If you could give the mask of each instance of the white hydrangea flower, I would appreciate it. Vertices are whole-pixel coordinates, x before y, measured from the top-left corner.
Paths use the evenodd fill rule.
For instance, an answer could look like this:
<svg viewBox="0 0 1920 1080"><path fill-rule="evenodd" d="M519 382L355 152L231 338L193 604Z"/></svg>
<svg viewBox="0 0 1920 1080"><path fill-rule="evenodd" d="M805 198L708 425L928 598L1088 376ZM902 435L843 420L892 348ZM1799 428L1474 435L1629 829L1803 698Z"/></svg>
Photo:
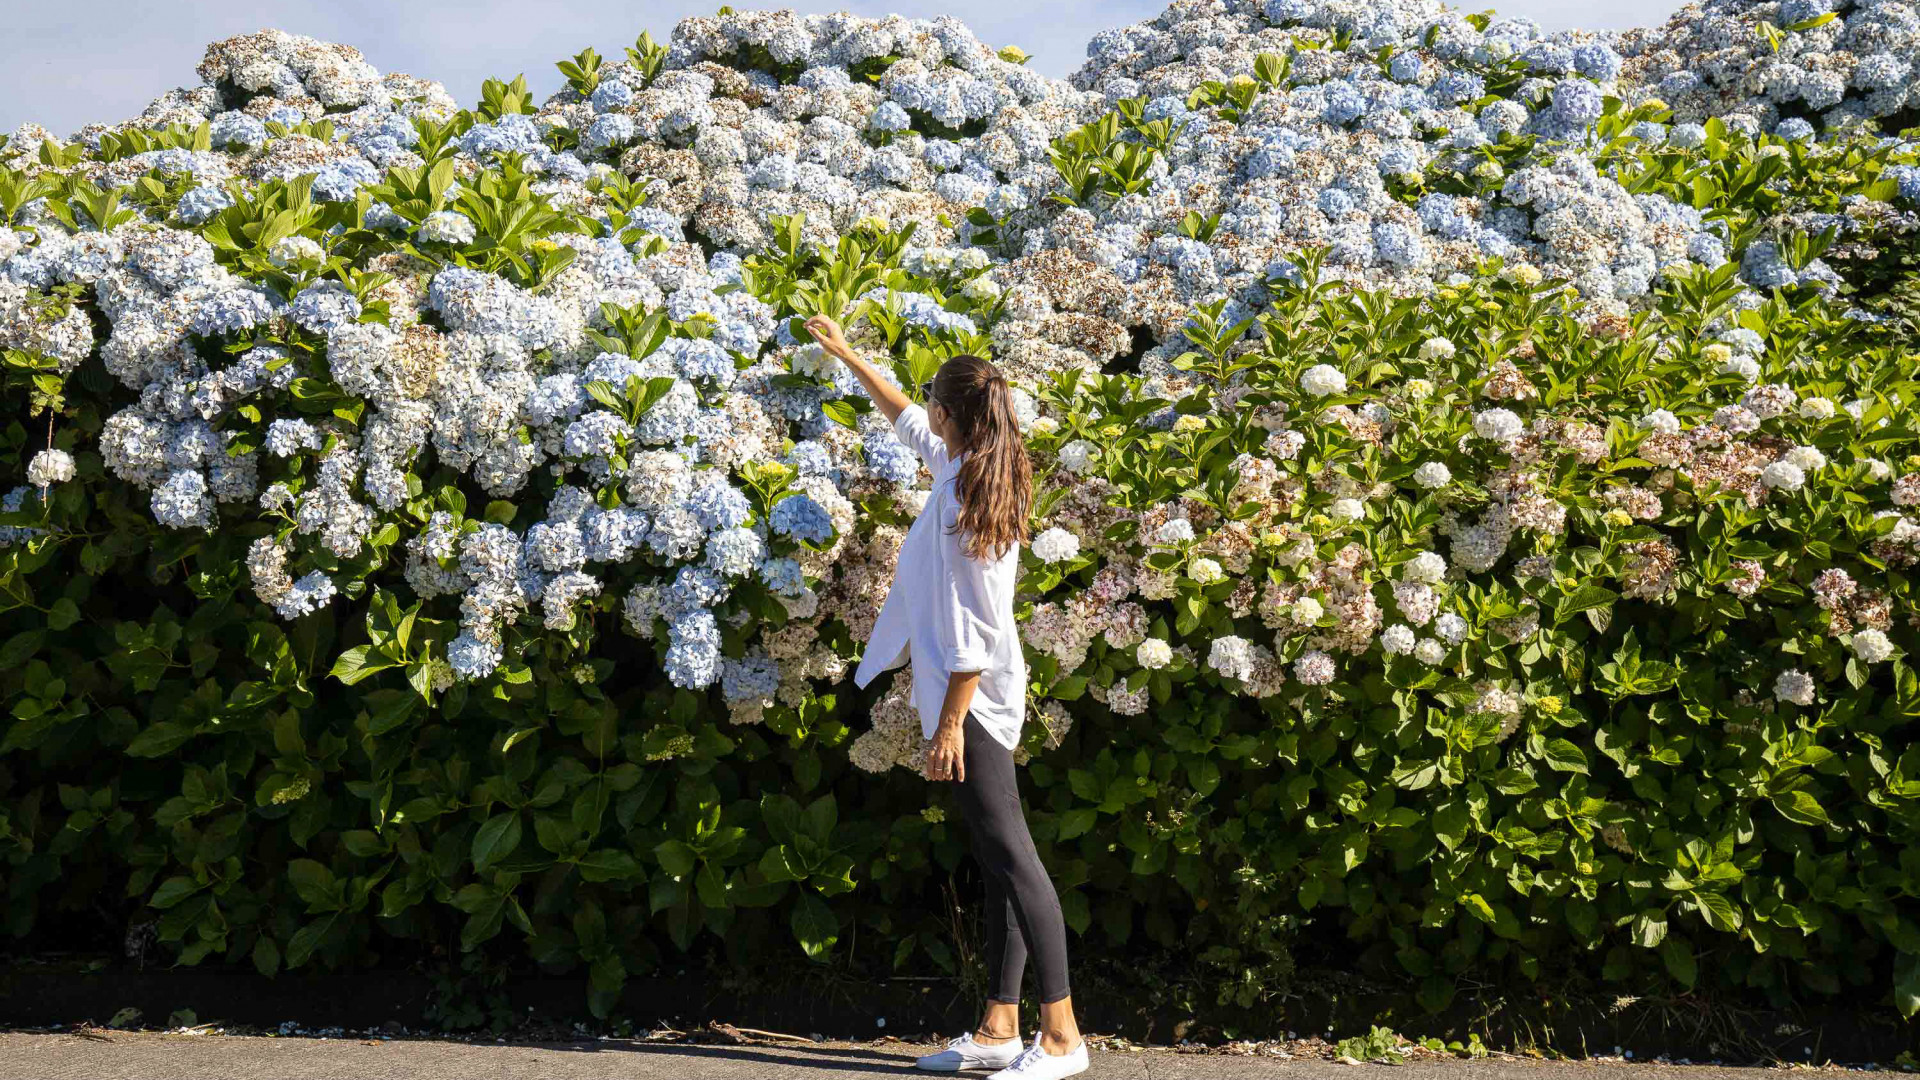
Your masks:
<svg viewBox="0 0 1920 1080"><path fill-rule="evenodd" d="M1352 498L1342 498L1334 500L1329 509L1329 515L1335 521L1345 523L1359 520L1365 516L1365 506L1360 500Z"/></svg>
<svg viewBox="0 0 1920 1080"><path fill-rule="evenodd" d="M1293 670L1295 679L1304 685L1312 686L1331 684L1337 673L1337 665L1333 658L1323 650L1311 649L1303 653L1295 662Z"/></svg>
<svg viewBox="0 0 1920 1080"><path fill-rule="evenodd" d="M1411 628L1403 624L1395 624L1381 633L1380 640L1382 648L1388 655L1406 655L1413 651L1417 643L1417 636Z"/></svg>
<svg viewBox="0 0 1920 1080"><path fill-rule="evenodd" d="M1226 678L1245 680L1253 671L1254 658L1252 643L1243 637L1228 635L1213 639L1206 665Z"/></svg>
<svg viewBox="0 0 1920 1080"><path fill-rule="evenodd" d="M1805 473L1817 472L1827 466L1827 457L1815 447L1802 445L1794 448L1785 455L1782 460L1799 468Z"/></svg>
<svg viewBox="0 0 1920 1080"><path fill-rule="evenodd" d="M1136 649L1136 660L1142 667L1155 670L1167 667L1172 661L1173 653L1169 643L1162 638L1150 637L1142 641Z"/></svg>
<svg viewBox="0 0 1920 1080"><path fill-rule="evenodd" d="M1410 583L1431 585L1439 583L1444 577L1447 567L1445 559L1438 554L1430 551L1423 551L1403 566L1402 579Z"/></svg>
<svg viewBox="0 0 1920 1080"><path fill-rule="evenodd" d="M1191 522L1185 517L1176 517L1167 520L1157 527L1152 535L1153 542L1162 545L1171 545L1192 541L1195 535Z"/></svg>
<svg viewBox="0 0 1920 1080"><path fill-rule="evenodd" d="M1653 410L1643 415L1639 422L1641 427L1663 434L1670 435L1678 434L1681 428L1678 418L1669 410L1663 408Z"/></svg>
<svg viewBox="0 0 1920 1080"><path fill-rule="evenodd" d="M1337 369L1328 364L1319 364L1311 367L1300 376L1300 385L1303 391L1315 397L1321 397L1345 392L1348 384L1345 375Z"/></svg>
<svg viewBox="0 0 1920 1080"><path fill-rule="evenodd" d="M1071 532L1061 527L1052 527L1043 532L1031 542L1032 553L1043 562L1051 564L1072 560L1079 554L1080 546L1079 538Z"/></svg>
<svg viewBox="0 0 1920 1080"><path fill-rule="evenodd" d="M1420 487L1431 490L1445 486L1452 478L1451 470L1443 462L1430 461L1422 464L1414 471L1413 478Z"/></svg>
<svg viewBox="0 0 1920 1080"><path fill-rule="evenodd" d="M1771 463L1761 471L1760 479L1763 485L1770 489L1792 492L1800 490L1804 485L1806 479L1805 472L1797 465L1784 460Z"/></svg>
<svg viewBox="0 0 1920 1080"><path fill-rule="evenodd" d="M1790 669L1781 673L1775 681L1773 691L1776 699L1804 707L1812 705L1815 699L1816 686L1812 678L1805 673L1796 669Z"/></svg>
<svg viewBox="0 0 1920 1080"><path fill-rule="evenodd" d="M1504 408L1490 408L1475 415L1474 430L1481 438L1500 443L1510 442L1520 437L1524 430L1524 423L1518 415Z"/></svg>
<svg viewBox="0 0 1920 1080"><path fill-rule="evenodd" d="M1894 654L1894 647L1891 641L1883 631L1871 627L1854 632L1849 646L1857 658L1864 663L1873 664L1888 660Z"/></svg>
<svg viewBox="0 0 1920 1080"><path fill-rule="evenodd" d="M56 449L44 449L35 454L28 464L27 479L30 486L43 487L72 480L75 475L75 461L67 451Z"/></svg>
<svg viewBox="0 0 1920 1080"><path fill-rule="evenodd" d="M1061 466L1074 473L1085 473L1098 449L1092 443L1083 439L1074 439L1062 446L1058 452Z"/></svg>
<svg viewBox="0 0 1920 1080"><path fill-rule="evenodd" d="M297 234L281 238L269 248L268 259L274 265L284 269L301 262L317 262L325 258L325 252L319 243L309 238Z"/></svg>

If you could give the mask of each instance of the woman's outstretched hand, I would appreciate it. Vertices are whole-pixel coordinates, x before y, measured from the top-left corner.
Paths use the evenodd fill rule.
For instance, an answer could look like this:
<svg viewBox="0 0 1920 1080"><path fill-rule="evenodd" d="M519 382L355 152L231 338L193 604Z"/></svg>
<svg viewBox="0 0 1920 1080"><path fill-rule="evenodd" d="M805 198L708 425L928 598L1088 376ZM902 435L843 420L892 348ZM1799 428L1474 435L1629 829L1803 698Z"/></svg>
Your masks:
<svg viewBox="0 0 1920 1080"><path fill-rule="evenodd" d="M957 725L942 724L933 736L926 760L927 779L964 781L964 731Z"/></svg>
<svg viewBox="0 0 1920 1080"><path fill-rule="evenodd" d="M844 360L851 356L851 351L845 339L843 331L839 323L827 315L816 315L807 319L804 325L809 334L831 355Z"/></svg>
<svg viewBox="0 0 1920 1080"><path fill-rule="evenodd" d="M856 355L847 343L842 327L831 317L823 314L809 317L804 324L806 330L828 355L833 356L851 370L890 424L912 403L899 388L886 380L868 363Z"/></svg>

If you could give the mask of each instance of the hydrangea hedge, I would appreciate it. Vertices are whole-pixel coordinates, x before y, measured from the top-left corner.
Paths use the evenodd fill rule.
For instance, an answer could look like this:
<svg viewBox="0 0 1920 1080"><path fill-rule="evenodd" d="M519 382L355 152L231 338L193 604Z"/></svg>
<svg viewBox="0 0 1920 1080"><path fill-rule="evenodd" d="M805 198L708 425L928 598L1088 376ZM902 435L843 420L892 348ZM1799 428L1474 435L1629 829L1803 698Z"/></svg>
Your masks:
<svg viewBox="0 0 1920 1080"><path fill-rule="evenodd" d="M1467 980L1542 980L1920 1006L1920 755L1905 727L1920 713L1911 568L1920 552L1912 252L1920 169L1884 85L1845 89L1810 123L1809 97L1685 86L1625 35L1556 34L1436 5L1177 4L1157 20L1097 37L1071 85L982 46L956 21L722 13L608 63L590 50L562 64L569 88L537 105L516 79L462 110L436 83L374 72L353 50L270 32L211 46L198 87L62 141L28 124L0 144L0 318L14 487L0 517L0 849L15 936L99 934L274 970L418 957L437 944L584 973L595 1011L677 952L715 950L740 963L783 942L825 961L861 926L894 946L863 970L955 970L933 895L966 846L915 769L923 750L903 673L865 695L847 682L925 488L919 468L843 370L794 336L801 316L833 313L910 388L960 351L994 356L1014 375L1039 481L1020 609L1034 682L1022 763L1036 836L1084 948L1180 948L1213 970L1220 1000L1252 1005L1283 989L1304 929L1352 942L1315 958L1410 982L1437 1009ZM1767 22L1792 52L1834 20Z"/></svg>

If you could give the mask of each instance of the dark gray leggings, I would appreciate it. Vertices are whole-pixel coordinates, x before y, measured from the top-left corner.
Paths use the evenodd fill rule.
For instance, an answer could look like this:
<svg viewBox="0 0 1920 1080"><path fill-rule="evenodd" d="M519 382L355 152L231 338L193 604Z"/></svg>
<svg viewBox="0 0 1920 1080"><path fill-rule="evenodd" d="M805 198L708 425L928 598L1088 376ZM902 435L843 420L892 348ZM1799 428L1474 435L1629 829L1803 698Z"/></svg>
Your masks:
<svg viewBox="0 0 1920 1080"><path fill-rule="evenodd" d="M1057 1002L1069 994L1065 927L1058 896L1034 846L1020 802L1012 752L993 738L969 711L964 724L964 781L953 782L955 796L968 823L973 852L986 880L987 952L990 1001L1017 1004L1030 950L1043 1003Z"/></svg>

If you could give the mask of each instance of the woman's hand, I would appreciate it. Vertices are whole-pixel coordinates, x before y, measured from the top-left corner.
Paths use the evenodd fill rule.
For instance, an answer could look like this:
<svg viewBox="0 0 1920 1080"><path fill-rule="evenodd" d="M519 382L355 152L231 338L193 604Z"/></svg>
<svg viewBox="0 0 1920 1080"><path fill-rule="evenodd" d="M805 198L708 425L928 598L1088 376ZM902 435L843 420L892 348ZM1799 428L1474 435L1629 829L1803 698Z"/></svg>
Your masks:
<svg viewBox="0 0 1920 1080"><path fill-rule="evenodd" d="M804 326L811 336L822 346L825 351L839 359L846 360L851 357L851 351L846 341L841 326L831 317L824 315L815 315L806 320Z"/></svg>
<svg viewBox="0 0 1920 1080"><path fill-rule="evenodd" d="M860 382L890 424L912 403L899 388L886 380L868 363L856 355L849 346L839 323L829 316L821 314L808 318L804 324L807 331L828 355L833 356L847 366Z"/></svg>
<svg viewBox="0 0 1920 1080"><path fill-rule="evenodd" d="M927 779L964 781L964 733L959 725L942 724L936 731L928 751L926 762Z"/></svg>

